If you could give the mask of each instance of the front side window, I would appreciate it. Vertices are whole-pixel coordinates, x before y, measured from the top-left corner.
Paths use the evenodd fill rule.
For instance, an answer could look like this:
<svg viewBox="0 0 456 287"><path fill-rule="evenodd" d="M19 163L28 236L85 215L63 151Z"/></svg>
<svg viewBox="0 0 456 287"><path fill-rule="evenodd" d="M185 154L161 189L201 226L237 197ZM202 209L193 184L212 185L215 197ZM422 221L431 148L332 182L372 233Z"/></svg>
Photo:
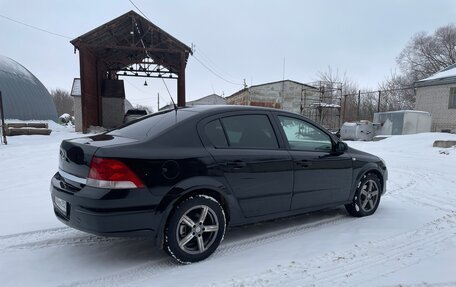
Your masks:
<svg viewBox="0 0 456 287"><path fill-rule="evenodd" d="M226 117L221 119L224 128L228 139L229 147L248 148L274 149L278 148L278 142L270 122L268 116L264 115L241 115L239 116L234 116Z"/></svg>
<svg viewBox="0 0 456 287"><path fill-rule="evenodd" d="M449 104L449 108L456 109L456 88L450 88Z"/></svg>
<svg viewBox="0 0 456 287"><path fill-rule="evenodd" d="M330 152L332 148L332 142L329 136L322 131L316 127L302 120L294 118L283 116L279 116L279 119L289 144L290 148L294 150L313 151L323 151Z"/></svg>

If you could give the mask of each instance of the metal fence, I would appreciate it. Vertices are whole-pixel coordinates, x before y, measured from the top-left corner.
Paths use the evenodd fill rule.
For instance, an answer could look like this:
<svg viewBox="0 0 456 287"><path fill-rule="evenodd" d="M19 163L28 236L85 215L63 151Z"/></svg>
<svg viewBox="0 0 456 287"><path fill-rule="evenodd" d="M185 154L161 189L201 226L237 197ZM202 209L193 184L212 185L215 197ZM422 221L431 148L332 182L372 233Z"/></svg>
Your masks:
<svg viewBox="0 0 456 287"><path fill-rule="evenodd" d="M318 93L313 89L309 89L303 88L301 98L301 114L317 122L331 130L338 130L341 124L341 112L342 108L341 104L342 94L342 84L338 83L334 83L316 82L308 85L318 88Z"/></svg>
<svg viewBox="0 0 456 287"><path fill-rule="evenodd" d="M342 83L332 83L319 82L310 84L318 89L317 93L313 90L307 89L303 89L301 99L301 114L317 122L330 130L335 131L339 130L342 124L345 122L364 120L372 121L374 113L401 110L414 109L414 100L415 92L413 87L406 87L386 90L368 91L352 91L348 93L344 91Z"/></svg>

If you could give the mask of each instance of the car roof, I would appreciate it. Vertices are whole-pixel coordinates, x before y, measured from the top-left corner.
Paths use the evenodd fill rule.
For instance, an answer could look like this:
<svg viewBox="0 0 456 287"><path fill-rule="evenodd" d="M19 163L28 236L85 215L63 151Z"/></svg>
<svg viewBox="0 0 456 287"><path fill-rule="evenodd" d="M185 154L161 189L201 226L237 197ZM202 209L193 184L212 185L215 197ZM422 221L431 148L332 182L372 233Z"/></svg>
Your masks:
<svg viewBox="0 0 456 287"><path fill-rule="evenodd" d="M211 114L227 112L238 111L283 111L272 108L255 106L233 105L194 105L196 106L186 107L179 107L178 110L183 110L193 112L200 114Z"/></svg>

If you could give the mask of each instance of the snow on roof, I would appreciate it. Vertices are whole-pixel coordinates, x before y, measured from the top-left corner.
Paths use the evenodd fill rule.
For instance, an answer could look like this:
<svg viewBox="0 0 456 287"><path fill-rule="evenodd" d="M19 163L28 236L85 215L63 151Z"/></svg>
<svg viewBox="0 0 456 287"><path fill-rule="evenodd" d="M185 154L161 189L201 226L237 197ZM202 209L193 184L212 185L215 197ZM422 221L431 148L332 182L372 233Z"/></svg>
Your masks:
<svg viewBox="0 0 456 287"><path fill-rule="evenodd" d="M442 79L445 78L456 77L456 64L453 64L430 76L430 77L423 79L417 82L422 82L432 80Z"/></svg>
<svg viewBox="0 0 456 287"><path fill-rule="evenodd" d="M318 107L335 108L340 108L341 106L337 104L332 104L321 102L317 102L319 103L312 103L311 106L314 107Z"/></svg>
<svg viewBox="0 0 456 287"><path fill-rule="evenodd" d="M71 96L81 96L81 83L80 78L75 78L73 82L72 88L71 91Z"/></svg>
<svg viewBox="0 0 456 287"><path fill-rule="evenodd" d="M8 57L1 55L0 56L0 71L3 75L3 77L7 76L9 77L20 78L27 81L31 82L32 84L36 84L37 80L36 79L26 68L17 62Z"/></svg>
<svg viewBox="0 0 456 287"><path fill-rule="evenodd" d="M51 96L45 86L27 69L23 65L8 57L0 55L0 89L2 93L5 118L27 120L57 120L57 116L56 109Z"/></svg>

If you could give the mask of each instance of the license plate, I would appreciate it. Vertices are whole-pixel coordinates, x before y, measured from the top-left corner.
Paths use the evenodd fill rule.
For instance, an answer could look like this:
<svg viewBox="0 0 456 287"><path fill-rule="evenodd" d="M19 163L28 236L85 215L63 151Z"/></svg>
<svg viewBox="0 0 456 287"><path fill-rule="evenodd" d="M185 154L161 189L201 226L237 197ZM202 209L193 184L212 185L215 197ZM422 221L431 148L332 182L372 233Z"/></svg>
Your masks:
<svg viewBox="0 0 456 287"><path fill-rule="evenodd" d="M57 197L54 197L54 202L57 208L66 215L67 213L67 202Z"/></svg>

